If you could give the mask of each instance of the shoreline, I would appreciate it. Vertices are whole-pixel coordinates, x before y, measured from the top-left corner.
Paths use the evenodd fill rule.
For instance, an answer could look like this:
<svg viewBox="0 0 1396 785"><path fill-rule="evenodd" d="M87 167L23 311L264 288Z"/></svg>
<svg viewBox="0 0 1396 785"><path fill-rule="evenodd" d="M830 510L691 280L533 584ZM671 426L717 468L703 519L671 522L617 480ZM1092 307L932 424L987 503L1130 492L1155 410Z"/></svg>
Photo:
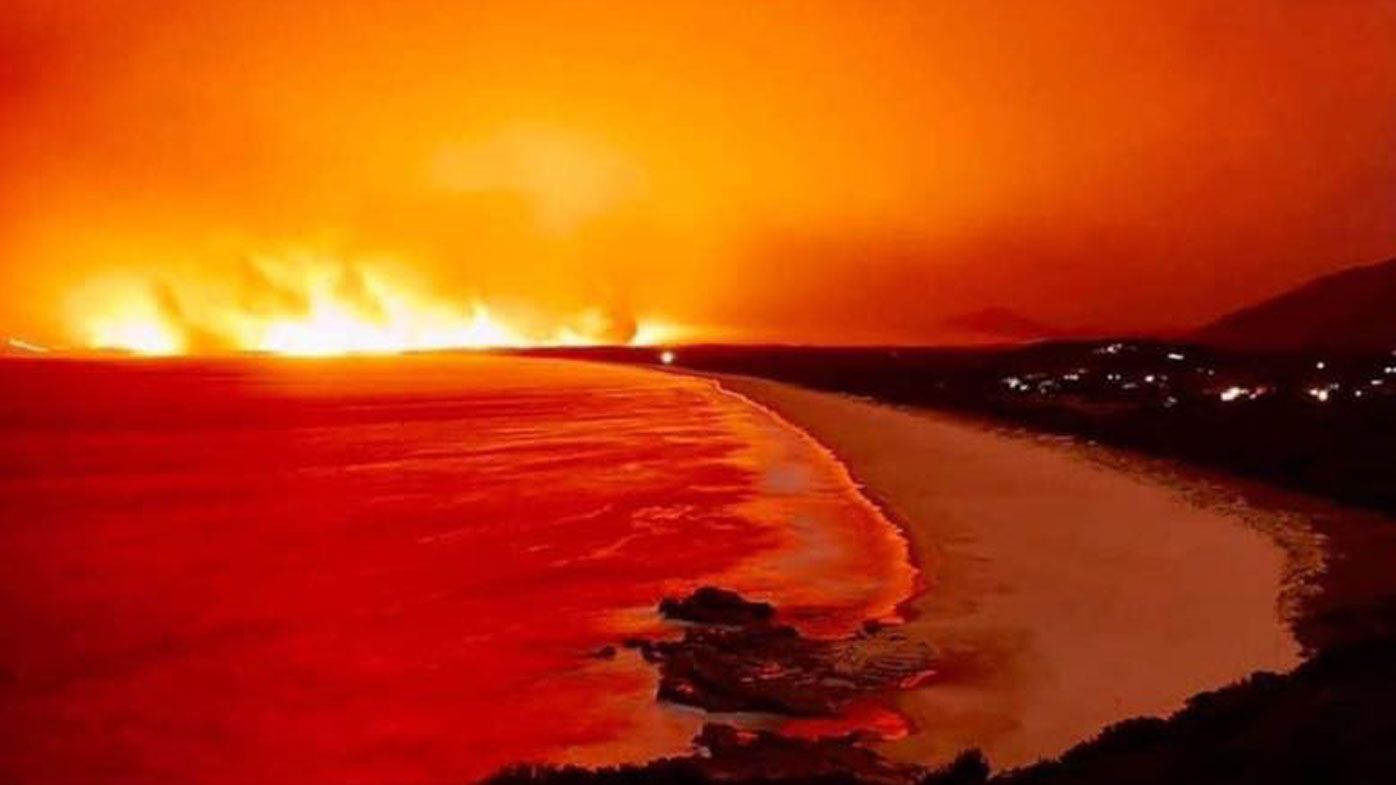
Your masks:
<svg viewBox="0 0 1396 785"><path fill-rule="evenodd" d="M1026 432L1015 433L936 412L915 410L748 377L711 375L723 389L751 401L802 431L843 464L858 490L902 532L921 589L904 601L905 630L943 652L938 673L926 683L894 694L892 703L913 723L910 737L877 745L878 751L894 760L937 766L968 748L981 748L996 768L1012 768L1055 756L1113 723L1130 717L1169 714L1198 692L1223 686L1258 670L1289 671L1303 660L1296 619L1286 617L1283 599L1298 590L1296 574L1312 579L1312 568L1296 568L1296 550L1318 548L1316 534L1291 519L1266 532L1240 510L1193 498L1144 467L1112 465L1122 454ZM1245 508L1269 520L1269 510Z"/></svg>
<svg viewBox="0 0 1396 785"><path fill-rule="evenodd" d="M837 452L804 427L792 421L773 406L730 387L728 377L710 376L709 380L719 394L731 397L764 415L799 439L833 467L849 495L884 527L886 539L895 543L901 559L904 573L889 577L897 584L906 583L898 598L887 612L869 616L864 621L904 622L912 604L927 590L926 566L923 562L922 555L914 545L905 524L895 519L894 514L883 504L868 494L866 486L859 480L850 466Z"/></svg>

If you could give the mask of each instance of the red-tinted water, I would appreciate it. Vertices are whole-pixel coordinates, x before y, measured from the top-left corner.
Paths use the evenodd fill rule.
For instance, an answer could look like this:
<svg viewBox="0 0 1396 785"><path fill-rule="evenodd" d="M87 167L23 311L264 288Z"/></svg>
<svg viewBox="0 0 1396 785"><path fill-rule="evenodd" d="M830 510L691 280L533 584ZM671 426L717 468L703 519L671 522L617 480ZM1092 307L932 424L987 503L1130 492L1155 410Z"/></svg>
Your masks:
<svg viewBox="0 0 1396 785"><path fill-rule="evenodd" d="M652 671L628 653L607 662L587 654L628 634L660 629L652 610L659 597L710 582L777 601L811 632L835 633L892 610L912 585L902 542L852 488L838 463L797 431L704 380L637 370L552 361L468 357L320 362L128 363L0 362L0 780L27 783L122 782L449 783L468 781L516 759L603 762L683 751L702 715L655 703Z"/></svg>

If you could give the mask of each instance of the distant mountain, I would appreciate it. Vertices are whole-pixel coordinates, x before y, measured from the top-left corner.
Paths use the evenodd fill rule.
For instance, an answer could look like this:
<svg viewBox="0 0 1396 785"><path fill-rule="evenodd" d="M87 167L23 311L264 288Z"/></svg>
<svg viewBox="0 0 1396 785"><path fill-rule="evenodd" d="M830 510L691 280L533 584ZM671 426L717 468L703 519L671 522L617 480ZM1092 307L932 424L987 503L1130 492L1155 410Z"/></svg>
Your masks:
<svg viewBox="0 0 1396 785"><path fill-rule="evenodd" d="M1061 330L1005 307L990 307L961 314L942 321L939 326L946 332L959 336L973 337L982 340L1010 340L1015 341L1041 339L1062 336Z"/></svg>
<svg viewBox="0 0 1396 785"><path fill-rule="evenodd" d="M1260 350L1294 350L1317 349L1343 351L1384 351L1396 349L1396 258L1381 263L1348 269L1318 278L1287 292L1234 312L1201 329L1195 336L1199 342L1229 348Z"/></svg>

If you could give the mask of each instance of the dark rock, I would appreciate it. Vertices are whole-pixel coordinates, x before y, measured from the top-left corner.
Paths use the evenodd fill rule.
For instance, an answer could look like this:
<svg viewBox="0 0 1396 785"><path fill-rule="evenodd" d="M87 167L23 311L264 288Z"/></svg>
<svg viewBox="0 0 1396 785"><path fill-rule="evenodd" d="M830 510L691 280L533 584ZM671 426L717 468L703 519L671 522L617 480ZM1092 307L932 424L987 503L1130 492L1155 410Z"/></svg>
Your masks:
<svg viewBox="0 0 1396 785"><path fill-rule="evenodd" d="M864 634L874 634L893 625L878 619L865 619L860 628Z"/></svg>
<svg viewBox="0 0 1396 785"><path fill-rule="evenodd" d="M620 644L624 648L638 651L644 660L651 663L657 662L657 658L655 652L655 642L647 639L639 638L626 638Z"/></svg>
<svg viewBox="0 0 1396 785"><path fill-rule="evenodd" d="M605 645L592 652L591 657L598 659L614 659L617 654L617 648L612 645Z"/></svg>
<svg viewBox="0 0 1396 785"><path fill-rule="evenodd" d="M712 586L703 586L683 599L667 597L659 603L659 612L667 618L701 624L711 624L733 626L744 626L767 623L775 617L775 609L770 603L746 600L738 593Z"/></svg>
<svg viewBox="0 0 1396 785"><path fill-rule="evenodd" d="M835 714L858 696L895 687L923 676L932 666L932 650L927 644L907 638L899 629L890 627L840 640L809 639L791 627L770 625L738 628L689 628L680 640L656 643L652 651L661 671L658 698L718 712L752 711L797 716L822 716Z"/></svg>

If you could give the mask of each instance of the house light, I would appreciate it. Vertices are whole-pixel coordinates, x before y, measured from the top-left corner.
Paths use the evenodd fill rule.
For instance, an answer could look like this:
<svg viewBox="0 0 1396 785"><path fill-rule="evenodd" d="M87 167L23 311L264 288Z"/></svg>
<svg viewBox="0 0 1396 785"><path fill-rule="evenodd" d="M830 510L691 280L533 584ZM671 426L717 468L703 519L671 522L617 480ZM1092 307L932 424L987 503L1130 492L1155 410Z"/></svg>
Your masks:
<svg viewBox="0 0 1396 785"><path fill-rule="evenodd" d="M1220 400L1224 402L1233 402L1248 394L1248 390L1239 386L1231 386L1222 391L1219 395Z"/></svg>

